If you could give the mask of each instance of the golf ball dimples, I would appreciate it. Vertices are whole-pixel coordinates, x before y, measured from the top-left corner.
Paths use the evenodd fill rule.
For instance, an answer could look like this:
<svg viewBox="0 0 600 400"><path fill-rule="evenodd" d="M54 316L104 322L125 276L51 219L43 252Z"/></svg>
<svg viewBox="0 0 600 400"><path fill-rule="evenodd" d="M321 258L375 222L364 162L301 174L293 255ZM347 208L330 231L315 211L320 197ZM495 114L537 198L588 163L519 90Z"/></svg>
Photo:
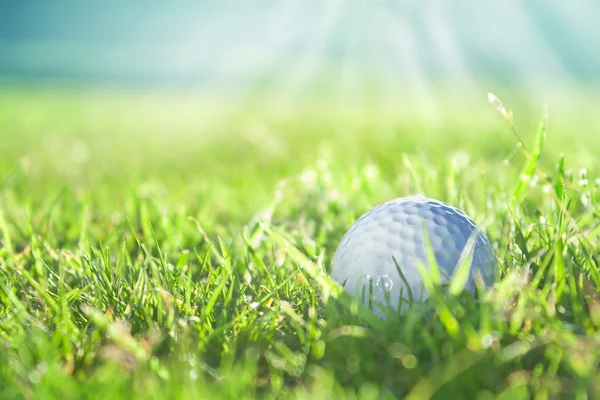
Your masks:
<svg viewBox="0 0 600 400"><path fill-rule="evenodd" d="M398 272L399 267L409 285L414 301L425 300L428 296L417 268L417 263L427 266L427 252L423 231L427 236L431 250L435 256L443 283L449 282L471 235L477 235L473 248L473 257L469 277L465 289L474 294L475 289L474 274L479 273L486 284L491 284L497 270L495 257L485 234L478 229L472 219L455 207L436 200L420 196L413 196L392 200L378 206L361 216L346 233L336 251L332 266L332 276L352 295L366 295L363 302L368 303L368 295L371 289L376 301L393 306L397 310L401 294L405 305L409 299L408 290L404 281ZM382 314L375 306L375 312ZM404 305L401 311L406 311Z"/></svg>

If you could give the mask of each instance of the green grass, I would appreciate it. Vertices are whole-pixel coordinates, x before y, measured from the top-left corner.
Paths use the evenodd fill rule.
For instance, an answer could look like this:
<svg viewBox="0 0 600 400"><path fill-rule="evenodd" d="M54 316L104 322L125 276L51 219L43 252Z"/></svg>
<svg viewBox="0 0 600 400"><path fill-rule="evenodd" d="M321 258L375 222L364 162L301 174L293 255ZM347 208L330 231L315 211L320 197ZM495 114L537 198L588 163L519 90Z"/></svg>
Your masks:
<svg viewBox="0 0 600 400"><path fill-rule="evenodd" d="M484 98L461 102L440 99L440 113L419 119L408 98L395 103L343 104L309 101L290 110L244 100L232 109L226 99L209 99L188 95L169 95L13 91L0 99L0 398L157 398L447 398L508 399L558 397L600 397L600 340L598 192L596 151L600 125L593 116L598 103L573 103L572 108L550 109L548 126L538 125L543 113L542 105L514 98L516 135ZM499 259L501 281L476 301L468 295L435 296L403 316L381 321L344 294L327 277L331 261L342 234L359 215L382 201L419 192L463 208L486 232Z"/></svg>

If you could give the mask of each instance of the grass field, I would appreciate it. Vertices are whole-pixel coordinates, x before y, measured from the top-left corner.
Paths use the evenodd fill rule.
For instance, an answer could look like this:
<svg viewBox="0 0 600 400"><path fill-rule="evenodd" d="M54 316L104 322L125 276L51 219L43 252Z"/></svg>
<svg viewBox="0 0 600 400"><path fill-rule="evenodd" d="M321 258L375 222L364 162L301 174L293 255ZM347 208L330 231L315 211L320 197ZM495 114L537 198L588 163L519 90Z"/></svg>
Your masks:
<svg viewBox="0 0 600 400"><path fill-rule="evenodd" d="M470 399L599 398L600 300L597 155L600 144L597 99L555 96L550 103L546 130L540 128L544 104L508 90L500 94L507 108L514 110L514 122L523 146L499 110L482 97L465 99L449 94L437 96L435 106L424 108L406 98L337 103L317 96L292 105L249 97L232 99L180 93L38 91L10 89L0 95L0 399L85 398L121 399L210 398L387 399L466 398ZM331 260L343 233L359 215L385 200L419 192L463 208L486 232L498 257L502 280L476 302L469 296L435 297L404 315L384 322L358 307L327 278Z"/></svg>

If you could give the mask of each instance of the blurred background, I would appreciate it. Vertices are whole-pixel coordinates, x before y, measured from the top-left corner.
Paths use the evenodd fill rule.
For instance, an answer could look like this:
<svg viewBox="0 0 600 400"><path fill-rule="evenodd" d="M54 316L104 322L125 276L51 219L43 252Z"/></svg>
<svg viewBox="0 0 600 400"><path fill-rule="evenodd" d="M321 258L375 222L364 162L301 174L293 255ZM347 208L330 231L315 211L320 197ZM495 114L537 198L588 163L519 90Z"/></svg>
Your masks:
<svg viewBox="0 0 600 400"><path fill-rule="evenodd" d="M573 162L595 167L594 150L600 143L596 107L600 102L600 4L596 1L500 1L334 0L300 1L143 2L0 2L0 157L6 160L0 167L7 174L15 163L26 164L32 179L54 171L52 186L58 176L87 184L110 178L161 176L162 183L178 177L189 184L190 170L202 175L202 185L227 179L231 186L261 183L270 194L273 183L322 157L350 167L365 162L378 162L393 175L400 166L399 154L423 152L433 158L461 152L501 163L513 150L516 142L487 101L487 92L494 92L515 114L516 123L530 141L546 104L550 112L549 149L569 153ZM232 170L232 162L245 167Z"/></svg>
<svg viewBox="0 0 600 400"><path fill-rule="evenodd" d="M551 85L600 81L600 27L597 23L600 7L596 1L573 1L568 4L549 1L504 1L476 2L468 1L364 0L310 1L183 2L167 5L161 2L129 3L118 2L88 3L1 2L0 9L0 71L3 80L31 84L49 83L67 85L153 86L210 89L234 89L274 86L281 96L295 96L310 84L323 85L341 95L355 96L367 88L381 92L394 92L400 84L405 93L424 101L435 83L445 82L463 90L485 91L489 81L515 84L532 90L542 90Z"/></svg>

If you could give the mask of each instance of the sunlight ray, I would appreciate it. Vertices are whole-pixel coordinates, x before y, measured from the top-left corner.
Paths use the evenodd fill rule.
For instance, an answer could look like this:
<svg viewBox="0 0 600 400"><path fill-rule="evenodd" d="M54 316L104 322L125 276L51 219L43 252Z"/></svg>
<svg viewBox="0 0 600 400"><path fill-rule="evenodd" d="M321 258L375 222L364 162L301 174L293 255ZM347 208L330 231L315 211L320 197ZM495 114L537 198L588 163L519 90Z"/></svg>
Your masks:
<svg viewBox="0 0 600 400"><path fill-rule="evenodd" d="M405 98L412 98L412 102L421 121L435 124L438 119L438 107L434 98L432 91L422 67L419 62L418 51L418 44L408 22L396 13L387 13L382 16L382 27L389 38L389 52L390 62L398 77L405 75L401 78L402 86L406 88L407 92L403 94ZM406 112L412 112L412 110L406 110Z"/></svg>
<svg viewBox="0 0 600 400"><path fill-rule="evenodd" d="M426 4L423 12L424 18L425 26L432 38L438 58L438 64L442 68L444 81L455 87L459 87L461 93L472 93L476 91L477 84L471 73L453 32L454 28L446 15L445 8L447 7L446 3L440 0L435 0Z"/></svg>
<svg viewBox="0 0 600 400"><path fill-rule="evenodd" d="M303 91L310 90L309 81L314 74L321 72L328 62L327 50L331 42L331 38L340 14L341 3L329 2L325 8L315 17L307 18L302 40L303 49L288 55L284 61L285 63L282 67L281 77L270 91L268 103L282 110L286 110L293 106Z"/></svg>
<svg viewBox="0 0 600 400"><path fill-rule="evenodd" d="M598 43L600 43L600 24L598 24L598 17L600 14L600 4L596 2L580 1L576 2L572 0L571 4L575 3L577 6L567 7L561 7L556 12L557 15L562 17L569 29L575 33L580 40L579 45L585 53L586 57L590 57L594 60L596 65L600 63L600 53L598 50Z"/></svg>
<svg viewBox="0 0 600 400"><path fill-rule="evenodd" d="M569 81L571 77L560 58L553 49L552 44L547 41L539 32L534 22L518 0L510 0L504 4L510 9L514 16L521 24L523 32L528 32L527 36L530 40L529 49L535 49L535 51L524 51L520 54L527 65L527 70L534 71L538 71L527 78L531 80L534 88L541 88L547 86L547 79L550 77L556 81Z"/></svg>
<svg viewBox="0 0 600 400"><path fill-rule="evenodd" d="M221 50L220 54L214 54L216 63L214 67L224 73L230 73L239 78L240 86L253 86L257 80L269 73L286 54L298 36L301 19L296 17L303 12L302 7L294 3L287 3L286 7L279 7L268 13L245 17L252 22L240 27L226 26L223 31L230 31L231 40L222 40L223 42L233 44Z"/></svg>
<svg viewBox="0 0 600 400"><path fill-rule="evenodd" d="M355 107L360 105L364 99L364 76L361 69L365 66L362 53L364 21L364 14L361 13L364 4L353 4L354 7L347 7L344 15L345 19L342 31L343 35L343 54L340 60L339 74L338 105L342 109L348 106Z"/></svg>
<svg viewBox="0 0 600 400"><path fill-rule="evenodd" d="M372 47L374 52L374 73L376 74L377 100L376 99L377 109L373 111L380 117L378 121L378 126L385 131L390 131L397 122L396 117L396 113L400 114L406 97L406 89L402 82L404 81L394 63L393 57L390 54L390 36L383 28L383 18L390 10L384 7L378 7L372 24L373 28L371 32Z"/></svg>
<svg viewBox="0 0 600 400"><path fill-rule="evenodd" d="M501 73L512 81L517 81L522 89L538 91L547 86L550 79L555 83L562 81L567 82L570 77L561 60L552 47L539 33L535 24L518 1L510 0L500 3L492 3L470 8L467 17L456 10L450 9L453 18L462 21L460 33L460 39L466 47L470 48L472 62L480 62L484 58L486 62L484 73ZM483 17L491 14L496 16L492 19Z"/></svg>
<svg viewBox="0 0 600 400"><path fill-rule="evenodd" d="M298 16L306 15L306 7L297 3L288 3L269 12L247 18L252 23L236 27L224 24L224 32L235 37L227 41L231 46L214 55L215 60L211 63L211 67L227 78L229 84L225 87L221 87L221 91L225 94L227 100L223 105L223 111L218 115L213 115L215 120L237 121L239 117L251 109L255 109L259 101L264 100L265 90L273 76L277 76L285 68L285 64L293 47L296 43L301 32L301 25L304 19ZM247 33L257 29L256 33Z"/></svg>

